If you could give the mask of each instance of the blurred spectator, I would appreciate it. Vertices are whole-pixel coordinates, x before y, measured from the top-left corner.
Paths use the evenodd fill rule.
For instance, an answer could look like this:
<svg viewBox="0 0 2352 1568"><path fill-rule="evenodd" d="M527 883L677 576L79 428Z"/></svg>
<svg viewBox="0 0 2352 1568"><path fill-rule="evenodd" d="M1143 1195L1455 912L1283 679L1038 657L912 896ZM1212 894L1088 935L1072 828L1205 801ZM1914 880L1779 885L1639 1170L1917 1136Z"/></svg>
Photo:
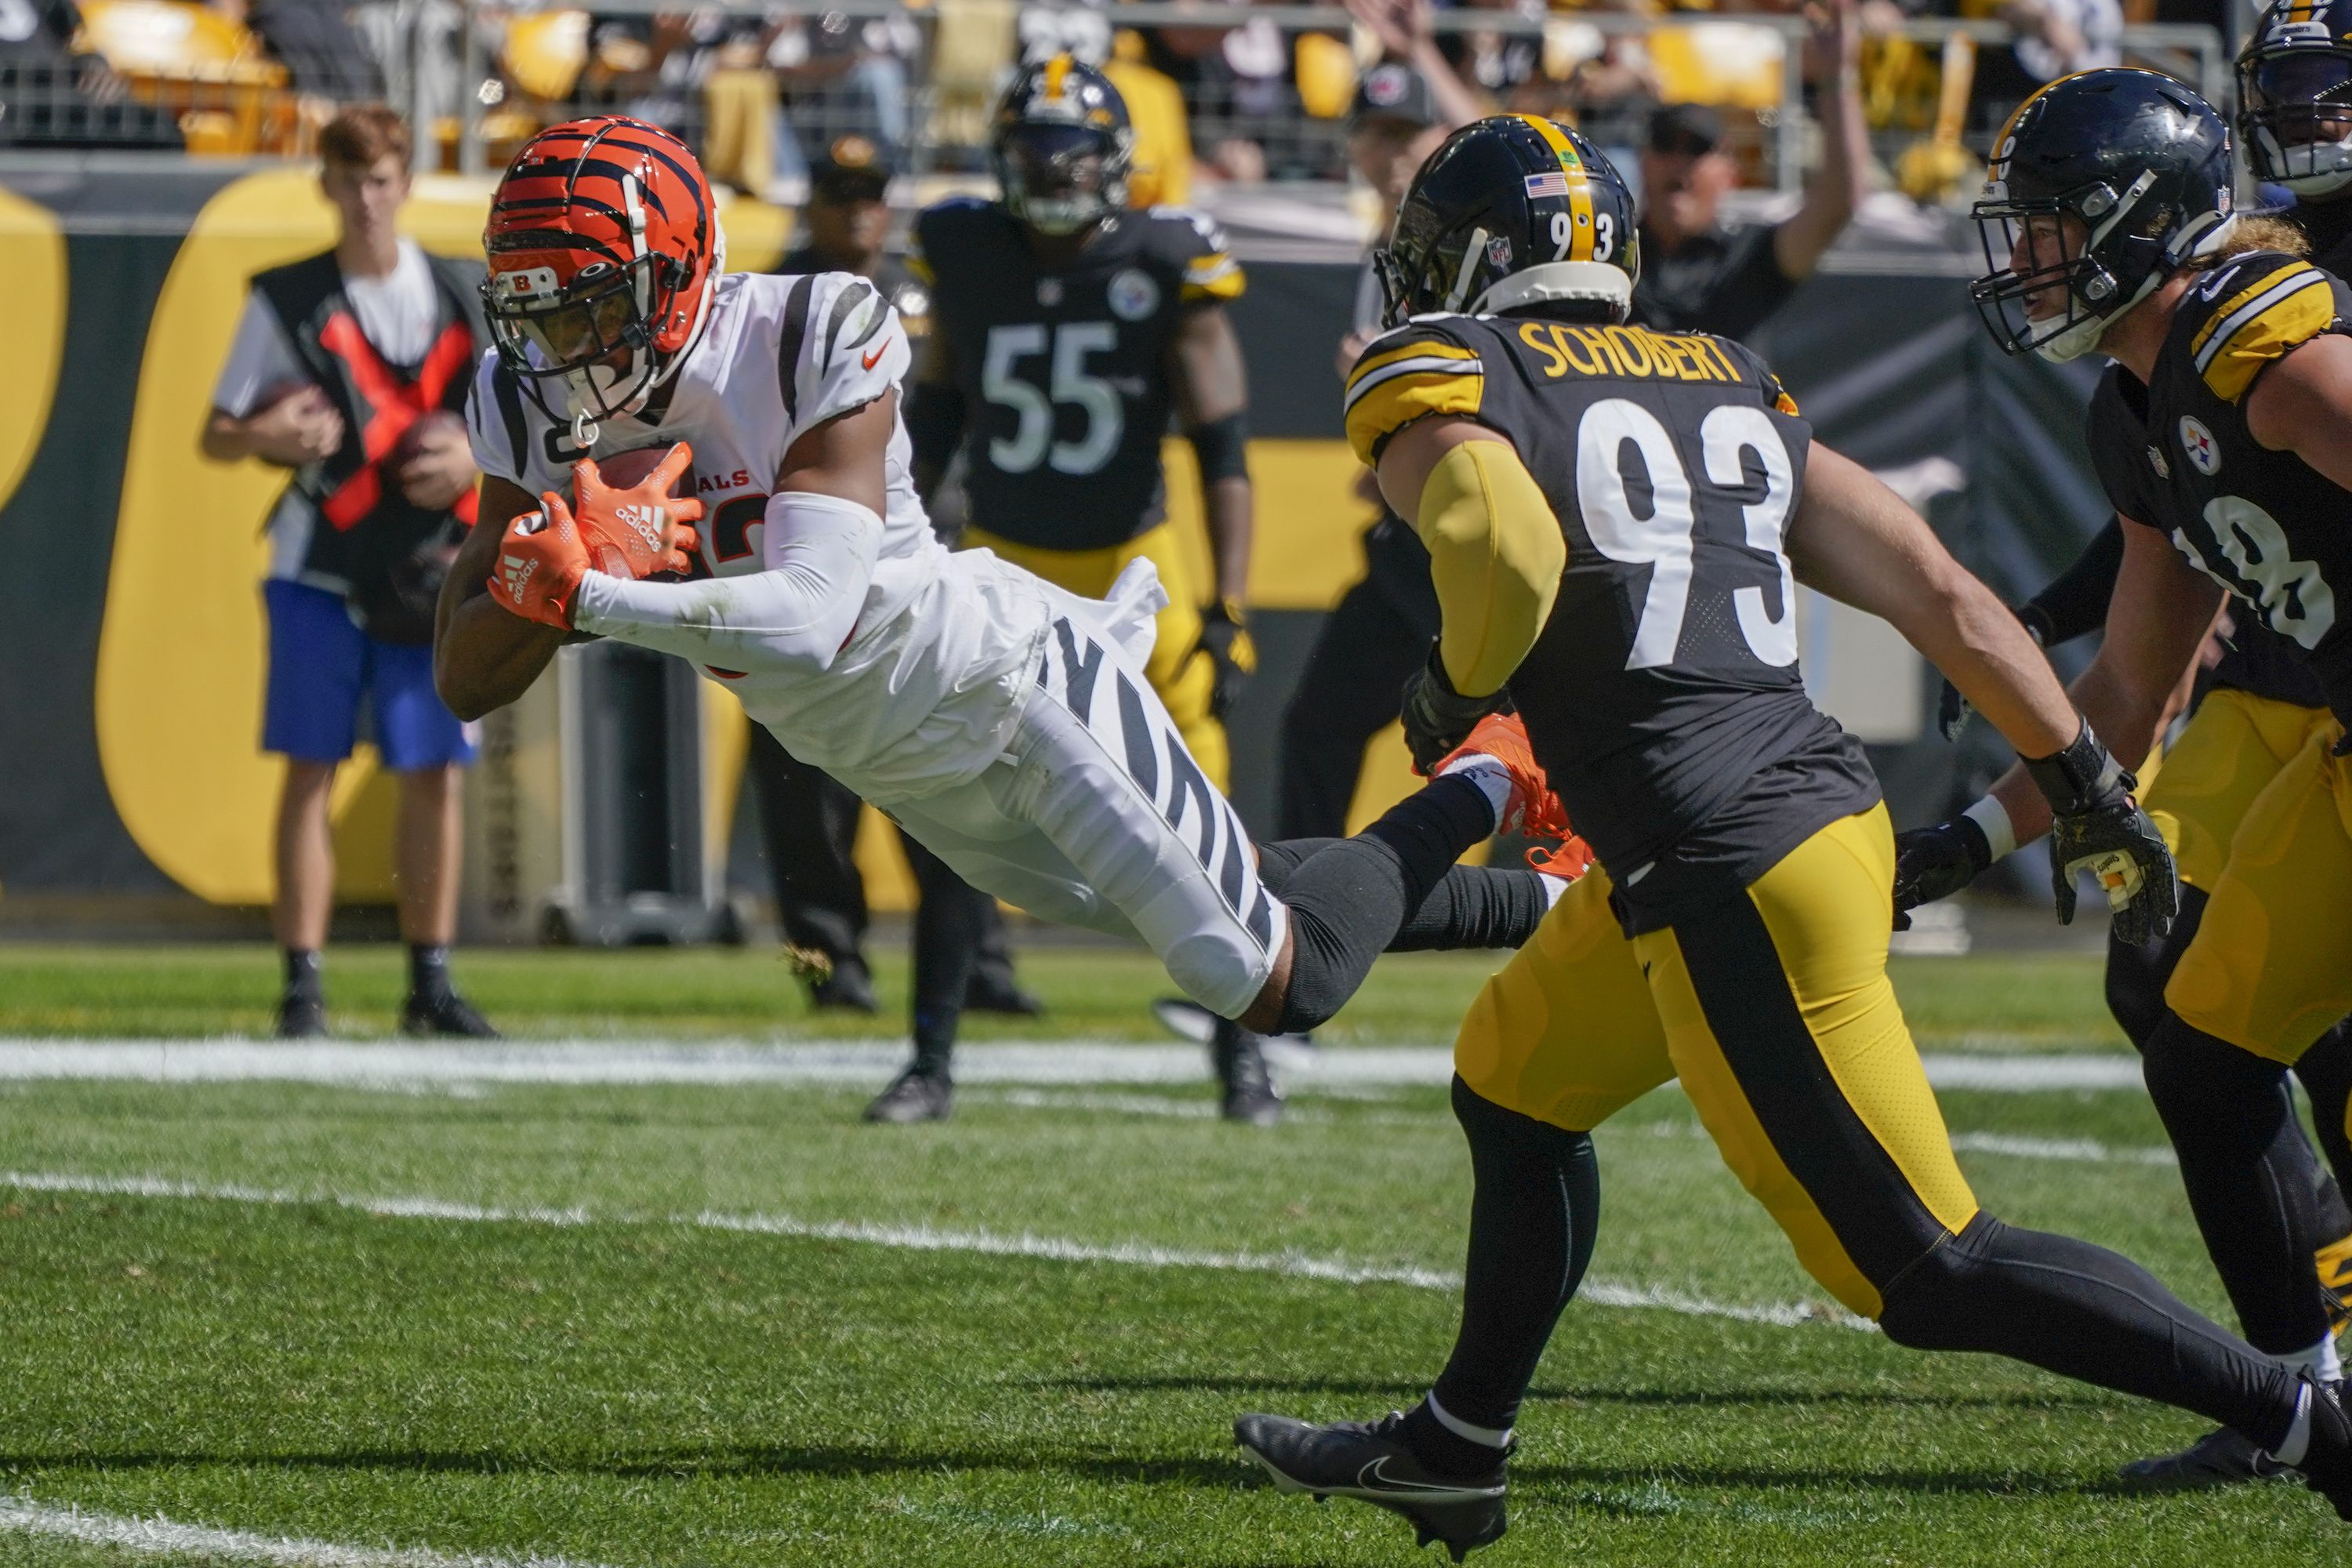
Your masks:
<svg viewBox="0 0 2352 1568"><path fill-rule="evenodd" d="M210 0L212 8L248 27L263 40L271 54L287 66L296 91L309 98L335 101L380 98L384 89L377 60L351 25L345 6L335 0Z"/></svg>
<svg viewBox="0 0 2352 1568"><path fill-rule="evenodd" d="M1856 0L1834 0L1817 16L1822 158L1797 213L1776 226L1731 226L1719 219L1721 199L1738 183L1738 168L1725 150L1721 113L1700 103L1662 106L1654 112L1640 164L1643 184L1642 272L1633 298L1633 317L1644 325L1744 337L1789 298L1846 226L1865 193L1870 163L1860 97Z"/></svg>
<svg viewBox="0 0 2352 1568"><path fill-rule="evenodd" d="M275 930L286 960L278 1033L299 1037L327 1033L320 962L331 912L334 869L329 809L334 776L362 732L361 721L402 788L394 862L401 931L410 948L410 983L402 1024L411 1033L487 1036L496 1033L451 987L447 960L455 931L461 838L459 771L476 753L471 735L436 695L429 645L438 586L473 511L477 477L460 411L487 340L478 311L482 263L432 259L395 228L410 184L410 132L397 114L379 103L344 110L323 129L321 188L339 214L339 237L332 250L256 276L201 438L205 456L225 462L253 457L293 473L269 523L272 564L264 590L270 644L262 746L287 758L277 828Z"/></svg>
<svg viewBox="0 0 2352 1568"><path fill-rule="evenodd" d="M1178 83L1193 112L1197 174L1211 181L1254 184L1275 174L1318 173L1300 163L1298 128L1303 117L1291 80L1290 38L1265 17L1250 16L1246 0L1222 0L1198 7L1204 17L1223 16L1211 26L1157 27L1145 35L1149 64Z"/></svg>
<svg viewBox="0 0 2352 1568"><path fill-rule="evenodd" d="M908 139L909 64L921 49L921 33L905 15L866 18L829 11L808 20L785 21L767 55L781 82L796 140L821 145L842 134L864 134L897 156Z"/></svg>
<svg viewBox="0 0 2352 1568"><path fill-rule="evenodd" d="M1368 743L1398 717L1404 679L1424 663L1441 620L1426 551L1407 523L1387 510L1368 468L1359 473L1358 496L1381 507L1381 516L1364 536L1366 573L1323 621L1282 723L1276 837L1320 837L1344 836ZM1426 5L1390 5L1386 0L1355 0L1350 9L1382 7L1397 24L1395 54L1426 62L1428 72L1398 59L1385 60L1362 75L1349 121L1350 165L1381 203L1375 243L1384 243L1402 197L1418 168L1455 127L1478 117L1478 105L1435 51L1414 47L1426 39ZM1342 380L1381 329L1384 300L1369 258L1359 285L1352 329L1339 346L1336 369Z"/></svg>
<svg viewBox="0 0 2352 1568"><path fill-rule="evenodd" d="M872 1013L877 1007L865 946L868 917L864 884L852 853L862 805L856 795L821 771L792 757L763 725L752 725L746 768L758 799L782 928L788 942L827 957L830 972L806 980L812 1006ZM887 155L865 137L837 137L811 163L804 244L777 266L785 276L840 269L866 277L890 300L912 336L928 332L929 295L921 282L885 249L891 223L886 193L894 171ZM918 1013L924 1012L923 981L934 973L970 973L961 1010L1034 1015L1042 1005L1017 986L1003 919L993 899L975 892L903 831L899 837L921 891L915 928ZM969 970L943 949L976 940L979 951Z"/></svg>
<svg viewBox="0 0 2352 1568"><path fill-rule="evenodd" d="M170 116L131 100L124 83L99 55L77 52L75 41L82 22L75 0L0 0L0 146L58 148L142 146L178 149L183 141Z"/></svg>
<svg viewBox="0 0 2352 1568"><path fill-rule="evenodd" d="M2120 0L2007 0L1997 14L2015 29L2015 39L2008 49L1992 48L1980 52L1972 101L1979 108L1973 117L1987 132L1997 130L2018 103L2047 82L2076 72L2121 63L2120 37L2125 19Z"/></svg>
<svg viewBox="0 0 2352 1568"><path fill-rule="evenodd" d="M1490 28L1471 28L1446 34L1438 43L1450 65L1464 80L1498 103L1511 103L1518 89L1543 75L1543 40L1539 32L1505 32ZM1460 11L1501 13L1525 20L1541 20L1546 11L1540 0L1464 0Z"/></svg>

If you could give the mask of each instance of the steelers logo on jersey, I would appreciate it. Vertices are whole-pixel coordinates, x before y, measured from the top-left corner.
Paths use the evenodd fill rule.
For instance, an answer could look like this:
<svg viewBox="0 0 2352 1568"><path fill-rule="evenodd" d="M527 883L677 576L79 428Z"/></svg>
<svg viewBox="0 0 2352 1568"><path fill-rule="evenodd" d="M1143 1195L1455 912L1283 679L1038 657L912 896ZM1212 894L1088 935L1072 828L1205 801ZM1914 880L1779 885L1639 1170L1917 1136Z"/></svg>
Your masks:
<svg viewBox="0 0 2352 1568"><path fill-rule="evenodd" d="M1108 303L1113 314L1125 321L1138 321L1150 318L1158 308L1160 296L1160 287L1147 272L1137 268L1125 268L1115 274L1108 285Z"/></svg>
<svg viewBox="0 0 2352 1568"><path fill-rule="evenodd" d="M2209 476L2217 473L2221 465L2221 449L2210 429L2194 416L2183 416L2179 422L2179 435L2183 448L2190 462L2200 472Z"/></svg>

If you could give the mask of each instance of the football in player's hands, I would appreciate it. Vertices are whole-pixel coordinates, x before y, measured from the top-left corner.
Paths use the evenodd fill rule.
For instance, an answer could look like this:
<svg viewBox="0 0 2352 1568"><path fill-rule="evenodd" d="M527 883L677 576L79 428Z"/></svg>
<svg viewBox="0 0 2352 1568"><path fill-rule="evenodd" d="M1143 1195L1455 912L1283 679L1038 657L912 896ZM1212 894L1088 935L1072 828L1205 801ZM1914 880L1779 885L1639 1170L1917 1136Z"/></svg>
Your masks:
<svg viewBox="0 0 2352 1568"><path fill-rule="evenodd" d="M601 459L582 459L572 469L572 511L595 568L611 575L640 579L661 574L683 574L690 571L700 541L693 524L703 516L703 504L690 493L680 497L674 493L692 461L692 447L681 441L666 447L635 448Z"/></svg>

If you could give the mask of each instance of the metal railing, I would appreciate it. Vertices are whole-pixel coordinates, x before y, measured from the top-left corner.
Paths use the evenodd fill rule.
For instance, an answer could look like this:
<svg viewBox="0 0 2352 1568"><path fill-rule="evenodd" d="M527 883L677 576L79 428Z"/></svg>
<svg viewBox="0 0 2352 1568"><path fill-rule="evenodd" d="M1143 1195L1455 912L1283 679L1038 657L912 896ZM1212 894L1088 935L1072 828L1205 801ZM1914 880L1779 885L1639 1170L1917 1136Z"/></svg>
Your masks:
<svg viewBox="0 0 2352 1568"><path fill-rule="evenodd" d="M1276 46L1254 76L1220 64L1187 73L1182 107L1196 153L1232 139L1250 143L1276 179L1347 178L1344 107L1324 101L1311 113L1292 71L1302 34L1319 34L1351 47L1352 18L1337 5L1255 5L1201 0L1013 7L941 0L916 8L885 0L722 0L681 13L677 0L598 0L593 13L503 7L476 0L369 0L351 14L372 55L339 82L323 77L333 62L282 63L262 56L182 73L103 72L83 58L44 73L0 64L0 145L169 145L184 137L193 151L303 154L334 100L385 93L413 117L418 166L486 172L539 126L589 110L631 110L670 125L739 184L788 187L804 153L850 131L885 142L910 174L973 174L982 170L987 105L1028 44L1048 37L1105 51L1113 29L1166 36L1270 29ZM1778 38L1777 85L1752 114L1727 114L1728 141L1751 183L1790 190L1801 184L1808 148L1803 21L1785 15L1552 13L1475 9L1437 12L1438 33L1532 44L1654 39L1673 30L1736 27ZM2223 37L2211 26L2163 25L2125 29L2124 58L2178 74L2226 110L2233 87ZM1997 21L1914 19L1893 35L1932 48L1962 33L1988 52L2009 46L2011 31ZM992 76L975 79L970 27L991 16L1004 33ZM655 29L672 31L688 16L704 35L666 51L656 48ZM1589 122L1606 145L1631 145L1639 121L1628 116L1614 132ZM1879 130L1876 149L1888 158L1920 128ZM942 79L941 31L958 28L949 79ZM642 68L627 69L629 33L642 35ZM882 49L860 35L878 27L890 35Z"/></svg>

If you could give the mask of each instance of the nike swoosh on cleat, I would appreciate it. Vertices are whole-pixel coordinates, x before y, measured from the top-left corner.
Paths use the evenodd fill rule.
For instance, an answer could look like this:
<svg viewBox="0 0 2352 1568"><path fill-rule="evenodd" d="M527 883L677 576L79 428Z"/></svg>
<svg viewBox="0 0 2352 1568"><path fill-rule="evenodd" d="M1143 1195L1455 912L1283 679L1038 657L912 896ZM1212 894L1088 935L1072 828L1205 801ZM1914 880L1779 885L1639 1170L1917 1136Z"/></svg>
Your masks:
<svg viewBox="0 0 2352 1568"><path fill-rule="evenodd" d="M1435 1501L1459 1501L1491 1495L1498 1489L1455 1487L1394 1480L1385 1476L1384 1467L1391 1456L1384 1455L1364 1465L1358 1473L1357 1483L1362 1490L1385 1496L1423 1499Z"/></svg>

